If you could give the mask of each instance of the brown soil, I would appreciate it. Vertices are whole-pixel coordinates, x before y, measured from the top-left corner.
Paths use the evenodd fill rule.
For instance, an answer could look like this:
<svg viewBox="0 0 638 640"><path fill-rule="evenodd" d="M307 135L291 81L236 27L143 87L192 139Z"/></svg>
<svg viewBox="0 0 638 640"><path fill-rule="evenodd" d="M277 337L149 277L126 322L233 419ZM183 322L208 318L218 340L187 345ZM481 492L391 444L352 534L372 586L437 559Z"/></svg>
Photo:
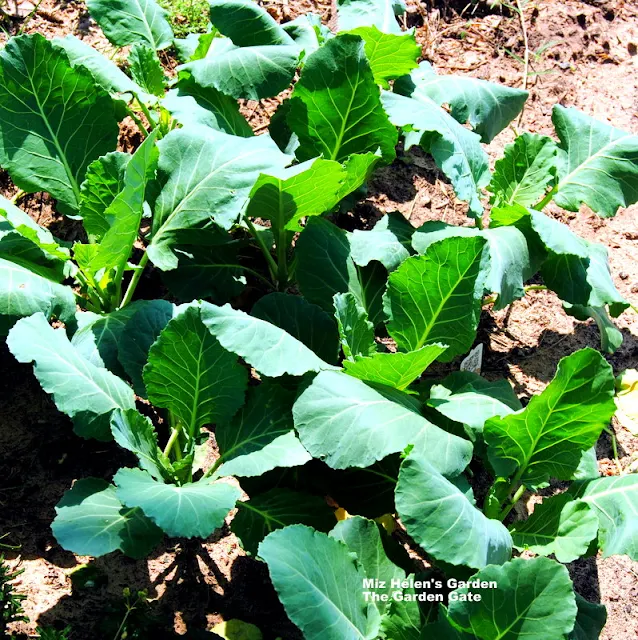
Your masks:
<svg viewBox="0 0 638 640"><path fill-rule="evenodd" d="M71 623L76 640L106 637L100 626L125 587L149 590L150 613L166 620L179 633L210 628L222 619L239 618L259 626L266 638L298 638L277 601L263 566L242 554L236 539L225 528L203 544L179 540L159 549L146 561L133 561L115 553L90 563L108 577L108 583L72 593L70 571L88 560L60 549L49 530L55 504L75 479L92 475L109 478L120 465L132 462L117 446L82 440L72 434L70 422L60 414L32 375L30 366L18 365L3 345L0 350L0 535L8 534L2 542L21 547L7 555L25 571L16 584L28 597L25 610L34 622L61 627ZM530 0L525 12L529 35L533 73L527 85L531 93L520 128L552 136L551 107L557 103L575 107L627 131L638 133L638 6L631 0ZM539 392L552 377L560 358L583 346L600 346L596 324L578 322L564 313L554 293L534 292L504 311L485 310L478 338L486 345L483 370L488 377L507 377L523 399ZM507 50L522 58L524 49L520 22L515 14L487 11L485 2L432 1L420 3L409 0L406 27L414 26L425 56L442 73L462 73L520 88L523 67ZM466 204L456 201L450 185L429 159L419 157L413 167L399 160L375 175L367 198L356 208L360 218L374 222L384 212L399 210L416 225L431 219L464 224ZM609 616L602 640L633 640L638 637L638 564L625 557L597 558L572 563L570 570L578 591L586 598L606 604ZM603 220L584 208L576 215L549 208L550 212L580 235L608 246L613 277L622 295L638 304L638 205L619 212L615 218ZM74 33L102 50L110 48L86 13L83 2L44 1L26 30L52 36ZM625 339L622 347L608 359L616 371L638 365L638 315L628 310L617 321ZM48 197L34 193L21 203L35 219L69 240L77 231L74 224L56 214ZM331 15L330 1L292 0L262 2L276 18L286 20L313 9L327 21ZM615 424L621 467L625 469L638 459L638 442L621 425ZM254 129L263 128L278 101L272 100L243 105ZM617 473L607 435L598 444L599 463L603 474ZM507 129L488 148L494 161L515 135ZM0 173L0 190L10 196L16 191ZM15 631L33 633L36 624L20 625ZM123 128L122 146L131 143Z"/></svg>

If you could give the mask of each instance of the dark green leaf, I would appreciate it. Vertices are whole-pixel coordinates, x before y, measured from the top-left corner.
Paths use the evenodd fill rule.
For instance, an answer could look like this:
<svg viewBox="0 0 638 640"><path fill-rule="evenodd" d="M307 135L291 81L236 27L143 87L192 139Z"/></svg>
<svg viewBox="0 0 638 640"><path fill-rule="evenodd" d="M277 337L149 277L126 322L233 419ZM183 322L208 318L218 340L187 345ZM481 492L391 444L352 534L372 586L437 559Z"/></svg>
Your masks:
<svg viewBox="0 0 638 640"><path fill-rule="evenodd" d="M342 349L345 357L351 360L356 356L366 356L373 355L377 350L374 333L374 327L368 319L367 313L359 304L354 294L348 292L334 295L335 316L337 320Z"/></svg>

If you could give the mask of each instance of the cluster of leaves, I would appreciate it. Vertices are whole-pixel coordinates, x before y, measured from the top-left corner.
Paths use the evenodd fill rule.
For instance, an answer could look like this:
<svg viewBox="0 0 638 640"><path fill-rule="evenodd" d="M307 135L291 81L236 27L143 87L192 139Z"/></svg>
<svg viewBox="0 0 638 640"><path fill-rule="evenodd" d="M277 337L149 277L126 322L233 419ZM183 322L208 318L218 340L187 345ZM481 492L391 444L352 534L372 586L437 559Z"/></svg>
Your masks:
<svg viewBox="0 0 638 640"><path fill-rule="evenodd" d="M34 364L34 374L81 437L112 440L138 457L139 467L119 469L112 482L99 478L79 479L58 504L53 531L63 548L95 557L117 550L139 559L165 536L205 538L228 521L247 552L262 557L289 616L308 638L542 638L548 640L596 638L605 621L604 610L577 597L563 563L599 550L638 557L638 530L627 514L637 509L638 475L599 479L593 447L615 410L613 371L598 352L586 348L562 360L551 384L524 408L506 381L490 382L471 372L455 372L438 381L420 378L433 361L450 362L472 348L483 304L502 308L525 295L527 282L539 275L576 318L596 318L605 351L616 349L623 338L610 320L629 306L612 283L605 247L584 240L542 210L551 201L570 211L584 203L605 217L638 200L638 138L559 105L552 114L558 140L523 132L490 172L485 147L523 108L526 92L467 77L439 76L423 61L413 32L402 32L395 15L404 9L389 0L341 0L335 35L310 13L281 26L251 0L213 0L209 32L176 39L164 11L155 1L89 0L88 9L115 47L131 47L126 71L75 37L16 36L0 53L0 163L21 191L13 201L0 200L0 315L10 351L21 362ZM467 206L471 227L429 222L416 229L398 213L386 215L371 230L344 231L328 215L356 202L375 168L394 161L400 135L406 151L417 144L432 157ZM414 600L366 602L361 587L364 579L403 578L414 569L402 550L370 519L393 513L441 572L500 584L477 602L458 589L447 607L425 608ZM82 221L86 241L71 245L57 239L16 206L23 193L47 191L61 212ZM294 83L263 135L255 136L237 101L274 97ZM544 501L528 520L503 524L525 491L546 487L551 478L572 483L569 490ZM137 287L149 262L159 271L172 299L136 299ZM119 121L130 115L145 139L133 155L116 151ZM468 480L470 462L493 482L485 500L478 505ZM174 78L167 77L156 53L173 45L182 61ZM247 312L236 308L247 286L262 294ZM336 523L326 495L355 516ZM210 425L219 451L215 464L207 462ZM512 559L513 549L534 551L535 560Z"/></svg>

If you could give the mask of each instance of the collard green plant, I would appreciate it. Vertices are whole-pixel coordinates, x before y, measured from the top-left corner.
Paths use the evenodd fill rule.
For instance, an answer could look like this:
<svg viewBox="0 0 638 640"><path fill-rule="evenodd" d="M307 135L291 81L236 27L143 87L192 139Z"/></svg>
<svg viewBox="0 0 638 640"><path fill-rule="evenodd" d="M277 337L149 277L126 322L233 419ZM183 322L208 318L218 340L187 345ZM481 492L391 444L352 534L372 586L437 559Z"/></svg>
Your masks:
<svg viewBox="0 0 638 640"><path fill-rule="evenodd" d="M623 338L611 320L630 306L613 284L604 246L584 240L544 209L551 202L572 212L584 204L605 217L638 200L637 138L561 105L552 112L557 139L522 131L490 172L486 146L522 111L528 93L473 78L437 74L421 57L413 32L400 29L400 0L340 0L334 33L310 13L282 25L252 0L213 0L208 31L175 39L165 11L154 1L91 0L87 7L114 47L130 47L124 68L73 36L48 40L38 35L13 37L0 53L0 163L19 190L12 201L0 197L0 328L14 357L32 365L35 377L82 437L115 442L138 460L108 478L80 477L59 502L52 528L60 545L78 554L98 556L117 551L142 559L165 537L205 538L228 524L246 551L264 561L286 613L308 639L597 639L606 613L576 594L564 564L595 552L638 556L636 475L599 478L593 448L615 411L613 372L603 357L589 347L562 359L549 385L524 407L508 383L455 369L476 340L483 307L505 308L533 289L549 288L576 319L597 321L604 352L618 348ZM416 144L429 153L467 207L469 227L430 221L416 228L397 211L371 225L339 226L379 166L410 161ZM56 238L18 206L30 193L47 191L59 212L77 220L74 244ZM282 97L267 127L248 122L238 100ZM397 526L432 562L431 573L420 575L391 530ZM567 485L521 520L522 497L557 480ZM118 124L127 116L136 124L141 142L132 154L117 149ZM475 469L492 484L486 496L475 496ZM161 64L172 50L181 62L171 79ZM421 593L435 590L444 600L419 604ZM534 559L515 557L526 549Z"/></svg>

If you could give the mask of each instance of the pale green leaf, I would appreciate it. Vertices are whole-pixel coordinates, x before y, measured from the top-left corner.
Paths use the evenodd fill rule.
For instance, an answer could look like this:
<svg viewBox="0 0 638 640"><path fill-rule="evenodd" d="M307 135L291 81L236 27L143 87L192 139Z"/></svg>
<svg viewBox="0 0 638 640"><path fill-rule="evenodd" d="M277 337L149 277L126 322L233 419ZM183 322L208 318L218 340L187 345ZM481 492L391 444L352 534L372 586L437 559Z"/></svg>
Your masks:
<svg viewBox="0 0 638 640"><path fill-rule="evenodd" d="M517 89L479 79L471 76L437 75L429 62L424 61L409 76L398 81L395 88L397 92L428 104L431 99L438 105L449 104L452 117L462 124L469 123L481 137L482 142L489 143L519 115L529 94L526 90Z"/></svg>
<svg viewBox="0 0 638 640"><path fill-rule="evenodd" d="M132 46L128 59L129 65L129 70L136 83L146 92L154 96L163 97L167 80L155 49L147 45L141 43L137 43Z"/></svg>
<svg viewBox="0 0 638 640"><path fill-rule="evenodd" d="M428 450L427 457L421 452L413 451L402 464L396 489L396 509L409 535L429 554L438 560L452 564L480 568L490 564L501 564L510 558L512 545L510 534L501 522L486 517L453 482L444 477L428 459L430 455Z"/></svg>
<svg viewBox="0 0 638 640"><path fill-rule="evenodd" d="M573 496L564 493L552 497L535 506L534 511L528 519L522 522L516 521L509 527L515 548L522 551L527 549L538 555L548 556L553 553L559 562L569 563L586 554L592 540L596 538L598 527L598 519L595 513L586 502L574 500Z"/></svg>
<svg viewBox="0 0 638 640"><path fill-rule="evenodd" d="M318 306L308 302L303 297L280 293L272 293L261 298L254 306L251 313L255 317L268 322L282 329L304 344L323 360L331 364L336 364L339 347L339 336L335 320Z"/></svg>
<svg viewBox="0 0 638 640"><path fill-rule="evenodd" d="M210 20L214 27L222 34L230 38L237 47L246 47L262 45L293 45L293 40L265 9L251 0L211 0L210 5Z"/></svg>
<svg viewBox="0 0 638 640"><path fill-rule="evenodd" d="M118 550L135 559L143 558L161 541L162 533L139 509L125 508L117 498L115 488L104 480L95 478L85 478L77 481L65 494L56 507L56 516L51 526L53 534L62 547L77 554L98 557Z"/></svg>
<svg viewBox="0 0 638 640"><path fill-rule="evenodd" d="M296 152L298 159L302 161L321 155L326 159L342 161L352 154L362 154L380 149L384 160L391 161L394 157L397 134L382 108L378 89L364 51L364 42L357 36L344 34L330 40L308 58L291 97L288 119L289 126L298 137L301 144Z"/></svg>
<svg viewBox="0 0 638 640"><path fill-rule="evenodd" d="M246 404L232 420L218 424L215 431L215 436L219 451L221 465L215 475L255 476L259 476L275 468L301 466L312 458L301 444L295 434L292 416L294 393L270 382L265 382L256 387L250 387Z"/></svg>
<svg viewBox="0 0 638 640"><path fill-rule="evenodd" d="M173 33L167 18L168 12L153 0L87 0L87 7L90 13L111 43L118 47L124 46L136 43L144 43L156 49L163 49L171 45L173 40Z"/></svg>
<svg viewBox="0 0 638 640"><path fill-rule="evenodd" d="M574 627L577 611L573 586L567 570L563 565L546 558L525 559L517 558L501 566L490 566L476 573L471 579L493 583L491 588L470 589L481 599L464 600L460 597L468 592L468 588L459 589L454 593L459 596L449 604L448 617L462 630L481 640L548 640L562 640Z"/></svg>
<svg viewBox="0 0 638 640"><path fill-rule="evenodd" d="M334 295L335 316L337 320L342 349L345 357L351 360L356 356L370 356L376 352L376 345L373 325L368 319L366 311L361 307L352 293L340 293Z"/></svg>
<svg viewBox="0 0 638 640"><path fill-rule="evenodd" d="M638 136L626 132L594 119L575 109L555 105L552 114L553 123L561 142L561 152L559 156L557 193L553 196L556 204L570 211L578 211L581 203L585 203L602 217L614 216L619 207L626 207L638 201Z"/></svg>
<svg viewBox="0 0 638 640"><path fill-rule="evenodd" d="M365 573L345 544L303 525L293 525L269 534L259 546L258 554L267 564L271 579L287 614L308 640L371 640L377 637L379 626L379 616L376 606L365 604L362 589Z"/></svg>
<svg viewBox="0 0 638 640"><path fill-rule="evenodd" d="M52 329L42 313L38 313L28 318L24 318L17 322L9 334L7 340L8 347L19 362L28 363L34 362L34 373L44 390L52 395L58 409L72 418L84 418L87 414L92 417L110 414L114 408L131 409L135 407L133 392L122 380L103 368L97 367L84 358L70 343L63 329ZM81 435L101 439L110 439L107 419L106 424L95 425L95 430L89 429Z"/></svg>
<svg viewBox="0 0 638 640"><path fill-rule="evenodd" d="M302 375L309 371L320 371L324 369L334 369L334 367L325 362L301 342L282 329L261 319L249 315L242 311L233 309L229 304L220 307L204 302L201 307L202 322L225 349L240 356L264 376L277 377L286 373L292 375Z"/></svg>
<svg viewBox="0 0 638 640"><path fill-rule="evenodd" d="M112 434L118 445L135 454L139 461L141 467L157 480L162 480L165 474L163 466L160 461L161 451L158 446L157 435L150 419L142 415L134 409L123 410L117 409L111 414L110 425Z"/></svg>
<svg viewBox="0 0 638 640"><path fill-rule="evenodd" d="M182 313L170 320L150 349L143 376L149 399L154 405L169 409L182 421L191 437L195 437L203 425L229 420L243 403L247 380L246 370L237 362L237 358L222 347L201 320L199 307L189 307Z"/></svg>
<svg viewBox="0 0 638 640"><path fill-rule="evenodd" d="M570 489L570 493L575 497L590 505L597 515L599 522L599 545L605 558L614 555L626 555L638 562L638 474L630 474L624 476L600 478L576 484Z"/></svg>
<svg viewBox="0 0 638 640"><path fill-rule="evenodd" d="M362 38L365 43L365 53L370 65L376 83L386 89L390 87L388 80L393 80L407 74L417 66L417 61L421 54L421 47L417 45L415 33L405 33L401 34L381 32L376 25L355 28L348 32Z"/></svg>
<svg viewBox="0 0 638 640"><path fill-rule="evenodd" d="M401 404L383 395L376 389L355 378L339 372L324 371L320 373L298 398L293 408L294 423L302 443L313 457L321 459L334 469L342 469L350 467L367 467L393 453L403 451L408 444L413 444L426 451L433 464L448 473L458 473L465 468L471 454L470 443L444 431L429 422L405 402Z"/></svg>
<svg viewBox="0 0 638 640"><path fill-rule="evenodd" d="M548 187L554 181L556 170L556 158L558 150L556 143L548 137L525 132L516 138L514 143L506 146L503 157L496 162L493 175L488 189L492 194L491 203L496 206L502 206L516 204L530 207L542 199Z"/></svg>
<svg viewBox="0 0 638 640"><path fill-rule="evenodd" d="M178 261L171 248L176 242L176 236L180 231L199 228L204 224L210 226L213 222L226 229L230 228L236 221L248 195L259 174L283 168L291 159L282 153L268 136L245 138L230 135L199 125L177 130L170 133L159 142L160 154L158 177L160 191L155 203L151 244L148 249L151 260L162 270L176 268Z"/></svg>
<svg viewBox="0 0 638 640"><path fill-rule="evenodd" d="M15 184L26 192L47 191L58 201L58 206L66 213L76 213L81 199L79 186L83 179L88 165L96 158L114 149L117 143L118 127L114 103L106 91L94 83L93 77L81 66L72 68L66 53L39 34L11 38L0 54L0 165L7 170Z"/></svg>
<svg viewBox="0 0 638 640"><path fill-rule="evenodd" d="M384 308L389 319L388 332L396 341L399 349L415 351L427 344L438 343L450 345L441 358L444 362L468 351L474 340L480 314L485 270L489 255L484 251L485 239L478 237L459 237L445 239L430 245L426 255L410 257L389 276L388 289L384 298Z"/></svg>
<svg viewBox="0 0 638 640"><path fill-rule="evenodd" d="M485 423L483 434L488 447L490 460L498 475L506 477L518 470L521 481L531 487L537 486L552 478L566 480L571 478L581 459L581 453L594 445L603 429L609 422L615 410L614 399L614 377L610 366L596 350L585 348L560 360L555 377L542 393L533 397L524 410L499 418L492 418Z"/></svg>
<svg viewBox="0 0 638 640"><path fill-rule="evenodd" d="M182 73L176 86L168 92L163 100L162 104L178 122L184 125L203 125L233 135L250 138L253 134L251 127L239 111L239 106L236 100L222 93L213 87L199 85L190 75Z"/></svg>
<svg viewBox="0 0 638 640"><path fill-rule="evenodd" d="M389 0L337 0L337 25L339 31L348 31L360 27L376 26L383 33L401 34L402 32L396 17L406 11L404 6L398 11L399 4Z"/></svg>
<svg viewBox="0 0 638 640"><path fill-rule="evenodd" d="M418 378L427 368L431 364L444 353L447 347L436 342L422 347L418 350L405 353L376 353L366 357L357 356L353 361L344 360L344 371L350 375L365 381L377 383L396 388L403 391Z"/></svg>
<svg viewBox="0 0 638 640"><path fill-rule="evenodd" d="M425 151L431 153L437 165L451 181L458 198L469 203L469 214L475 217L481 217L484 208L480 200L481 188L486 186L490 180L488 157L481 146L479 136L460 124L430 98L424 96L418 100L383 90L381 100L390 120L394 125L407 131L405 138L406 150L416 144L421 144Z"/></svg>
<svg viewBox="0 0 638 640"><path fill-rule="evenodd" d="M118 471L113 480L117 488L117 498L128 507L138 507L170 537L205 538L223 525L226 517L241 495L241 490L235 486L222 481L215 482L208 478L204 478L196 482L185 483L180 486L155 481L145 470L124 468Z"/></svg>
<svg viewBox="0 0 638 640"><path fill-rule="evenodd" d="M187 63L178 69L190 72L197 83L203 87L212 87L225 94L237 99L258 100L274 96L288 88L292 81L297 67L300 53L297 45L274 45L252 46L238 48L233 46L229 39L227 46L216 48L216 55L208 55L204 58Z"/></svg>

